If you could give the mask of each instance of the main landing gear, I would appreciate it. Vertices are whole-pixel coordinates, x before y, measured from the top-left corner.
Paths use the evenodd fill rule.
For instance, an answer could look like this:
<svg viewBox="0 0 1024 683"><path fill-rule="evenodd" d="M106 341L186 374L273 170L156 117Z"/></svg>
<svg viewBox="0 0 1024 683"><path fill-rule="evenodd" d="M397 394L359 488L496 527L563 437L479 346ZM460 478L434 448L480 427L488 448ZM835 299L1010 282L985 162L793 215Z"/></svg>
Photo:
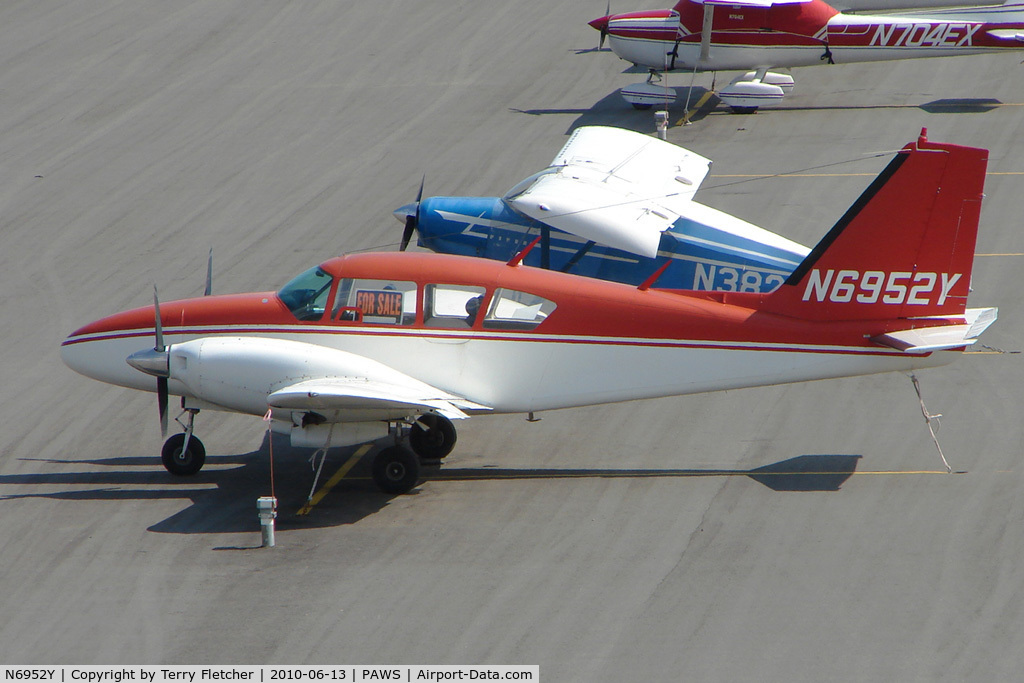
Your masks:
<svg viewBox="0 0 1024 683"><path fill-rule="evenodd" d="M381 450L374 456L371 466L372 477L380 490L390 494L404 494L414 488L421 478L422 467L438 467L444 458L452 452L457 439L457 432L450 419L438 414L425 414L417 419L410 427L403 427L397 430L394 444ZM168 438L164 444L161 453L162 462L167 471L176 476L192 476L198 473L205 463L206 449L202 442L193 435L194 418L199 409L186 409L187 421L183 423L180 415L176 420L186 430Z"/></svg>
<svg viewBox="0 0 1024 683"><path fill-rule="evenodd" d="M423 466L439 466L441 462L453 449L457 439L457 433L450 419L438 414L424 414L408 429L401 429L395 444L382 450L375 455L372 464L372 475L375 483L381 491L391 494L404 494L411 490L419 481ZM404 434L408 434L408 449L402 445Z"/></svg>

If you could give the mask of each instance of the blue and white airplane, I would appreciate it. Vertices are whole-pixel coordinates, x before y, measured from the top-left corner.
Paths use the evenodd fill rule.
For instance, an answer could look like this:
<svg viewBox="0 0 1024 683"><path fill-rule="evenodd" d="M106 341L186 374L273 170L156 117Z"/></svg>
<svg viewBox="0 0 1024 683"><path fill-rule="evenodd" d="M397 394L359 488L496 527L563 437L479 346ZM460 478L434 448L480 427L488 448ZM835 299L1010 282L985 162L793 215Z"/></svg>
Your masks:
<svg viewBox="0 0 1024 683"><path fill-rule="evenodd" d="M629 130L596 126L577 129L548 168L526 179L500 197L422 197L422 185L416 201L393 212L406 225L400 249L405 250L416 231L419 246L441 253L475 256L506 261L539 236L542 243L525 257L528 265L636 285L646 281L661 268L666 268L657 279L658 288L761 292L770 292L780 285L810 251L806 247L692 199L708 172L711 160L667 142Z"/></svg>

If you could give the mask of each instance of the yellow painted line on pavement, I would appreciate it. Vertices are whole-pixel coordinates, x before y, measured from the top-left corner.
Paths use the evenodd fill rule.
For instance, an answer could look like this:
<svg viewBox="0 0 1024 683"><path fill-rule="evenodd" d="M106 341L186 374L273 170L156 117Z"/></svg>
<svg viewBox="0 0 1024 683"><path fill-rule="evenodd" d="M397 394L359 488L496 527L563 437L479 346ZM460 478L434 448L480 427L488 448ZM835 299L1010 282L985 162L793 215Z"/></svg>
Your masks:
<svg viewBox="0 0 1024 683"><path fill-rule="evenodd" d="M336 472L312 497L302 508L298 510L297 515L308 515L312 510L345 476L354 466L371 448L372 444L365 444L356 450Z"/></svg>
<svg viewBox="0 0 1024 683"><path fill-rule="evenodd" d="M686 112L683 117L676 122L676 126L685 125L688 123L690 118L699 111L714 94L714 92L708 89L704 94L691 109Z"/></svg>

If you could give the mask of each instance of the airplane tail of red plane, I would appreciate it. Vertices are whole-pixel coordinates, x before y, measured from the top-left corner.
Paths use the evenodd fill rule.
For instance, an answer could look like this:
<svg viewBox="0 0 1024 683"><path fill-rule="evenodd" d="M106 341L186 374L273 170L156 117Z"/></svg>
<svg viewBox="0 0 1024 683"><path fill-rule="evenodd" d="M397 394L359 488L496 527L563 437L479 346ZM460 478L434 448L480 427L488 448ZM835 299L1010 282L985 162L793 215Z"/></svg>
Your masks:
<svg viewBox="0 0 1024 683"><path fill-rule="evenodd" d="M817 320L883 320L964 315L970 282L988 155L988 150L928 141L924 128L919 139L903 148L782 285L763 300L762 310L799 318Z"/></svg>

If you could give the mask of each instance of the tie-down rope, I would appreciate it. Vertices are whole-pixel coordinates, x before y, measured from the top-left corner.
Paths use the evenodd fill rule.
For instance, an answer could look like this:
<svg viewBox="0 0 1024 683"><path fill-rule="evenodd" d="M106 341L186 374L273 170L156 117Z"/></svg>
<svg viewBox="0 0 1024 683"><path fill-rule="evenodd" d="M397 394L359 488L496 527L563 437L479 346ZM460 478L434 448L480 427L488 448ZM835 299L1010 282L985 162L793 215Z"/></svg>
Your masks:
<svg viewBox="0 0 1024 683"><path fill-rule="evenodd" d="M921 411L935 445L948 473L952 472L952 469L944 455L936 435L936 431L932 426L932 420L934 420L938 426L942 426L939 418L942 418L942 414L930 414L927 409L922 396L918 380L913 372L910 376L919 400Z"/></svg>

